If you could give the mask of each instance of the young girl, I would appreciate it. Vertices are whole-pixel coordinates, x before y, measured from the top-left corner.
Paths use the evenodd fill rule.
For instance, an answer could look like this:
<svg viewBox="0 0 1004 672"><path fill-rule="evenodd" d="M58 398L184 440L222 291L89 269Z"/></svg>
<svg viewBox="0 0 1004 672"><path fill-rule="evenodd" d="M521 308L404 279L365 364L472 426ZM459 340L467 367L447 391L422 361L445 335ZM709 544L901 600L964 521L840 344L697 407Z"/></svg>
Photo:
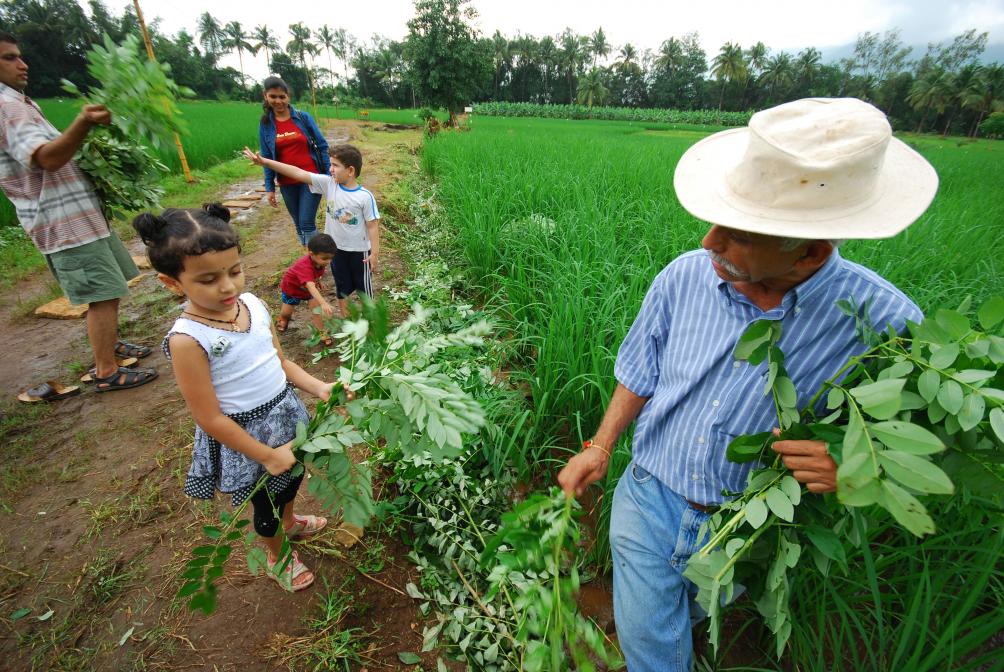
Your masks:
<svg viewBox="0 0 1004 672"><path fill-rule="evenodd" d="M245 501L264 472L271 474L266 486L252 496L254 527L267 548L270 567L276 563L281 544L273 503L291 540L315 534L328 523L324 517L295 515L292 506L303 475L293 478L290 471L296 462L290 447L298 421L308 422L308 413L290 385L327 400L334 385L320 381L284 357L265 305L251 293L245 293L238 235L229 224L230 211L216 203L196 210L168 209L158 216L144 212L132 222L147 247L147 254L161 281L172 291L188 298L182 313L164 340L164 352L172 363L178 386L197 424L191 465L184 488L189 496L211 500L216 489L231 494L235 507ZM314 576L294 554L281 577L270 573L286 590L299 591L313 584Z"/></svg>

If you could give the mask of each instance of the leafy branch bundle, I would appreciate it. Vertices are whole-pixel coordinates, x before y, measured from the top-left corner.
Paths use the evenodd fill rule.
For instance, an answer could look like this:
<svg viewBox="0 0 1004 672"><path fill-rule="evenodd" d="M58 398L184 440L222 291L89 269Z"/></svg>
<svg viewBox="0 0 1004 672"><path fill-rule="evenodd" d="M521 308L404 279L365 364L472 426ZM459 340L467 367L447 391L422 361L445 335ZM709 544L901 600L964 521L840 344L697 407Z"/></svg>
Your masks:
<svg viewBox="0 0 1004 672"><path fill-rule="evenodd" d="M105 105L112 113L111 126L92 129L75 157L78 165L91 179L107 218L119 217L130 211L155 208L164 190L157 184L168 169L150 150L167 147L174 133L185 133L175 101L176 97L195 95L190 89L177 85L169 76L170 66L149 60L143 52L138 38L130 35L118 46L105 34L102 45L96 45L87 53L88 73L99 84L84 95L75 84L63 79L63 90L85 99L85 103Z"/></svg>
<svg viewBox="0 0 1004 672"><path fill-rule="evenodd" d="M846 570L845 541L855 545L866 544L860 507L880 507L916 537L934 532L934 524L920 498L929 495L950 495L960 487L969 501L978 501L999 511L1004 502L1004 339L1000 334L1004 318L1004 298L994 297L984 303L971 321L968 299L958 310L940 309L920 324L909 323L909 336L874 333L867 320L867 308L840 301L838 307L857 321L857 331L868 350L848 361L798 412L794 385L784 370L784 354L777 345L782 331L779 322L754 322L739 339L734 355L755 365L767 362L765 394L772 393L782 438L823 440L837 465L837 497L803 497L801 487L768 448L775 438L770 432L738 437L728 447L728 458L735 462L758 461L760 466L751 472L746 489L712 515L707 523L708 543L689 560L685 575L699 587L697 600L710 616L710 641L717 650L721 620L721 603L731 601L740 585L749 590L757 609L774 635L779 658L792 631L789 601L789 573L806 553L825 577L834 563ZM817 406L825 394L826 416L817 418Z"/></svg>
<svg viewBox="0 0 1004 672"><path fill-rule="evenodd" d="M604 633L578 611L576 599L580 584L577 564L580 508L573 498L567 497L556 487L548 493L535 493L503 516L500 528L482 553L481 566L493 568L488 578L491 587L486 596L487 601L514 582L523 583L525 574L538 578L513 598L514 612L520 615L519 628L513 638L525 648L518 669L534 672L574 669L586 672L596 669L593 657L610 669L618 669L622 664L617 654L607 648Z"/></svg>
<svg viewBox="0 0 1004 672"><path fill-rule="evenodd" d="M348 451L355 445L364 444L410 458L423 458L438 462L460 455L464 445L463 435L477 433L484 423L482 406L441 370L438 361L447 350L482 346L491 327L484 321L450 332L436 333L427 327L431 313L416 303L411 314L397 327L390 331L387 307L381 303L368 303L358 319L342 321L333 351L342 358L337 381L356 396L348 403L345 392L317 404L315 415L308 426L298 425L293 451L298 461L293 473L307 469L311 475L306 487L330 514L358 527L366 527L375 511L369 462L355 463ZM230 544L244 535L249 546L255 541L254 532L242 532L248 521L240 519L247 502L232 513L221 513L221 526L206 526L203 530L213 543L194 548L181 578L186 579L177 596L190 598L189 607L211 613L216 606L215 580L223 575L223 566L231 553ZM260 547L251 545L247 554L250 571L267 570L266 555ZM284 539L275 571L278 576L291 559L289 540ZM267 474L256 485L264 488Z"/></svg>

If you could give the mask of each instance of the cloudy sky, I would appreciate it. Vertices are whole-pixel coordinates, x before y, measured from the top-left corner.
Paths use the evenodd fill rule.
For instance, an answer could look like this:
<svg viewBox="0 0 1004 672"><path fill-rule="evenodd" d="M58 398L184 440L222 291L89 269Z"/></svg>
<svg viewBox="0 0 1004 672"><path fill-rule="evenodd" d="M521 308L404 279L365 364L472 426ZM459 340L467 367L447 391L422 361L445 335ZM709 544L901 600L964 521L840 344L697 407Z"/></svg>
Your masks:
<svg viewBox="0 0 1004 672"><path fill-rule="evenodd" d="M617 46L629 41L640 49L656 49L666 38L697 30L710 58L726 40L748 46L760 40L774 51L816 46L826 54L853 42L858 34L900 28L904 43L922 48L926 43L947 40L971 27L989 33L991 57L1004 52L1004 0L723 0L711 1L576 0L472 0L479 13L478 28L488 36L497 29L511 37L520 32L537 36L556 35L568 27L581 34L591 33L601 25L610 43ZM280 3L240 0L139 0L148 22L159 16L162 30L172 33L184 28L194 33L197 17L209 7L219 22L238 21L247 29L267 23L286 44L286 26L301 20L310 27L343 27L363 42L375 34L401 40L407 32L406 23L413 14L412 0L366 0L354 2L318 2L314 0L285 0ZM266 70L263 56L245 63L248 74ZM105 0L106 6L116 12L125 3ZM224 62L237 66L235 55Z"/></svg>

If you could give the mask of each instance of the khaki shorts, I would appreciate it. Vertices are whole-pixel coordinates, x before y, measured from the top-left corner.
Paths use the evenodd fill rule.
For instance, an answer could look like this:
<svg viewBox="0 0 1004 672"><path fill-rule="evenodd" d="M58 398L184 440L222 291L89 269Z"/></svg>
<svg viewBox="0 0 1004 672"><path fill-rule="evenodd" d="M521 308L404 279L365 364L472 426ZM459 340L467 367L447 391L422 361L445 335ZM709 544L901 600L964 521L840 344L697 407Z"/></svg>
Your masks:
<svg viewBox="0 0 1004 672"><path fill-rule="evenodd" d="M115 233L111 232L109 236L80 246L59 251L45 256L49 267L70 303L79 305L126 297L128 293L127 281L137 276L139 272L130 255Z"/></svg>

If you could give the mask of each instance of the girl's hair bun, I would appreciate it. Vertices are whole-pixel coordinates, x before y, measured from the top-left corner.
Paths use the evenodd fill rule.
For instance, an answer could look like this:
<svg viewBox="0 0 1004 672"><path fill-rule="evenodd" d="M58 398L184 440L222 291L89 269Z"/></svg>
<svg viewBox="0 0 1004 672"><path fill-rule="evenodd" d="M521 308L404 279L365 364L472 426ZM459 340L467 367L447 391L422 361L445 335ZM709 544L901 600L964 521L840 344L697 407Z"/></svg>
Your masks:
<svg viewBox="0 0 1004 672"><path fill-rule="evenodd" d="M221 204L219 203L216 202L210 203L203 204L203 210L210 215L219 219L225 222L229 222L231 215L230 210Z"/></svg>
<svg viewBox="0 0 1004 672"><path fill-rule="evenodd" d="M155 215L146 211L134 218L132 225L144 243L147 245L155 244L164 237L168 222L163 217Z"/></svg>

